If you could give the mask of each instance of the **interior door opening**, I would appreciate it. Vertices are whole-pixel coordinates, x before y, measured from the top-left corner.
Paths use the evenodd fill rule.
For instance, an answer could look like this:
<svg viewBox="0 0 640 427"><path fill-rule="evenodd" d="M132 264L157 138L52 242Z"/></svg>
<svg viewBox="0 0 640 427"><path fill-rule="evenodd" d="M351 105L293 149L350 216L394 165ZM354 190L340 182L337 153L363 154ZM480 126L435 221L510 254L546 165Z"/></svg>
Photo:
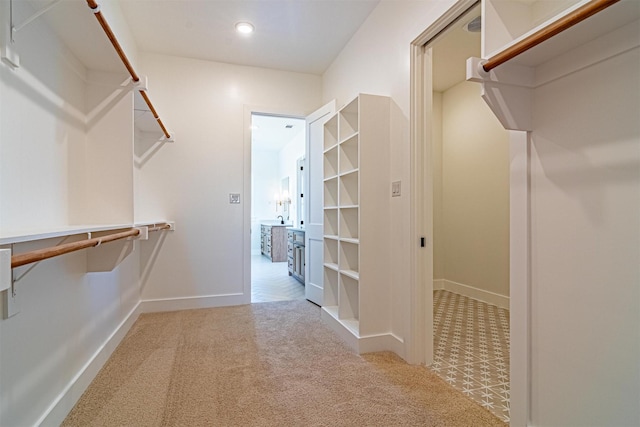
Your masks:
<svg viewBox="0 0 640 427"><path fill-rule="evenodd" d="M433 369L446 381L504 420L509 422L509 333L509 135L482 99L479 84L466 81L466 58L481 56L480 23L480 4L464 13L443 32L424 47L430 52L431 67L425 66L425 73L431 72L430 112L428 134L431 142L433 245Z"/></svg>
<svg viewBox="0 0 640 427"><path fill-rule="evenodd" d="M300 238L295 234L303 222L303 207L300 203L300 195L304 190L300 187L305 183L299 179L299 163L305 156L306 127L304 118L252 113L251 118L251 303L304 299L304 289L304 263L299 260L304 258L304 245L300 245Z"/></svg>

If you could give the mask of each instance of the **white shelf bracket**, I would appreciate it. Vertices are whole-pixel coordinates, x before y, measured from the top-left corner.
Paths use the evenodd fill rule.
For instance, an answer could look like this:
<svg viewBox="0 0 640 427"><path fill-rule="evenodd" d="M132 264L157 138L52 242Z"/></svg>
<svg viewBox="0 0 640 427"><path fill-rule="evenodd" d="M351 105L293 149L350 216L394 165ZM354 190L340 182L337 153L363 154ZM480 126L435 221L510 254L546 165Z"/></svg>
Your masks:
<svg viewBox="0 0 640 427"><path fill-rule="evenodd" d="M149 227L145 226L143 227L135 227L135 229L139 230L140 233L136 237L137 240L148 240L149 238Z"/></svg>
<svg viewBox="0 0 640 427"><path fill-rule="evenodd" d="M18 54L15 50L13 43L13 16L12 18L13 0L9 1L0 1L0 17L4 17L0 21L0 41L1 39L0 48L0 55L2 62L9 66L10 68L15 69L20 66L20 59Z"/></svg>
<svg viewBox="0 0 640 427"><path fill-rule="evenodd" d="M20 311L17 301L15 283L11 266L11 259L12 249L0 249L0 286L1 306L2 318L6 319L15 315Z"/></svg>
<svg viewBox="0 0 640 427"><path fill-rule="evenodd" d="M24 28L29 24L47 12L52 8L58 3L63 0L53 0L53 1L32 15L24 21L18 25L12 25L11 30L13 34L15 34ZM10 0L11 6L12 7L13 0ZM12 20L12 14L11 17ZM13 41L13 36L12 39Z"/></svg>
<svg viewBox="0 0 640 427"><path fill-rule="evenodd" d="M11 254L12 253L11 249L0 249L0 292L5 291L11 288L12 284Z"/></svg>
<svg viewBox="0 0 640 427"><path fill-rule="evenodd" d="M138 82L133 81L133 87L134 89L139 91L146 92L148 91L148 77L140 74Z"/></svg>
<svg viewBox="0 0 640 427"><path fill-rule="evenodd" d="M175 141L175 134L173 131L169 130L168 130L170 137L168 138L165 136L164 136L159 140L165 143L174 143Z"/></svg>
<svg viewBox="0 0 640 427"><path fill-rule="evenodd" d="M506 130L532 131L531 115L532 95L532 90L534 86L534 68L513 64L504 64L488 72L484 71L481 58L468 58L466 65L466 73L468 81L478 82L482 84L481 96L491 109Z"/></svg>

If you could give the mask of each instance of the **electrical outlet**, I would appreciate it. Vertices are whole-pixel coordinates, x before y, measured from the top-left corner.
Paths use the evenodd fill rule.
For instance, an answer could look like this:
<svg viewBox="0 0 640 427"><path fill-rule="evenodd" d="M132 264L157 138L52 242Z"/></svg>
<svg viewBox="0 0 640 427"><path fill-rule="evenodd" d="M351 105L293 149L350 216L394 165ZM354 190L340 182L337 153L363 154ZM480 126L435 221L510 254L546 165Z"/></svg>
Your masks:
<svg viewBox="0 0 640 427"><path fill-rule="evenodd" d="M238 193L230 193L229 196L229 203L232 204L240 204L240 194Z"/></svg>
<svg viewBox="0 0 640 427"><path fill-rule="evenodd" d="M401 196L401 181L394 181L396 182L392 182L392 197L397 197Z"/></svg>

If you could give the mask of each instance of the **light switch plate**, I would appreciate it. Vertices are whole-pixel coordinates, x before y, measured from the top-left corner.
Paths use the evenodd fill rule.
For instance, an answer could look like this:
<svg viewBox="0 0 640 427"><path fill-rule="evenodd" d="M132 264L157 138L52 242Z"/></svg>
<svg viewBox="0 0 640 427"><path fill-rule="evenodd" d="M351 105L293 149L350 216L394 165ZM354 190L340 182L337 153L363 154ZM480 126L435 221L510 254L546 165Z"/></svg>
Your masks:
<svg viewBox="0 0 640 427"><path fill-rule="evenodd" d="M240 194L238 193L230 193L229 196L229 203L232 204L240 204Z"/></svg>
<svg viewBox="0 0 640 427"><path fill-rule="evenodd" d="M392 182L392 197L397 197L401 196L401 181L394 181L396 182Z"/></svg>

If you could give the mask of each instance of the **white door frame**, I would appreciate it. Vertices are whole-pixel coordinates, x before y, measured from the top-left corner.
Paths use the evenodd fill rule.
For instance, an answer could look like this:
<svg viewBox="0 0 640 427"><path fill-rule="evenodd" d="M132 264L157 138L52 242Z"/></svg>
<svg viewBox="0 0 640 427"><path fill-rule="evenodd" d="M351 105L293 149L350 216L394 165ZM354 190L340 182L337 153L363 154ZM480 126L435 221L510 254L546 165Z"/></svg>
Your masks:
<svg viewBox="0 0 640 427"><path fill-rule="evenodd" d="M304 120L306 116L305 111L294 111L280 108L250 105L244 105L243 118L244 134L243 132L244 147L243 154L244 158L243 167L243 188L241 196L241 202L243 206L243 287L242 304L251 304L251 198L252 148L252 132L251 128L252 118L252 114L266 115L298 118Z"/></svg>
<svg viewBox="0 0 640 427"><path fill-rule="evenodd" d="M430 64L430 53L423 46L437 36L469 9L479 0L458 0L452 7L410 44L411 74L410 78L411 90L410 134L411 154L411 236L426 237L426 247L422 248L415 244L410 246L411 270L411 305L410 344L407 349L407 360L411 363L421 363L430 364L433 360L433 217L432 194L433 182L431 160L432 143L429 128L432 107L427 102L427 90L431 91L431 76L426 79L425 66ZM531 380L530 288L529 177L529 145L527 132L510 131L510 327L511 349L510 402L512 427L529 425L531 401Z"/></svg>

